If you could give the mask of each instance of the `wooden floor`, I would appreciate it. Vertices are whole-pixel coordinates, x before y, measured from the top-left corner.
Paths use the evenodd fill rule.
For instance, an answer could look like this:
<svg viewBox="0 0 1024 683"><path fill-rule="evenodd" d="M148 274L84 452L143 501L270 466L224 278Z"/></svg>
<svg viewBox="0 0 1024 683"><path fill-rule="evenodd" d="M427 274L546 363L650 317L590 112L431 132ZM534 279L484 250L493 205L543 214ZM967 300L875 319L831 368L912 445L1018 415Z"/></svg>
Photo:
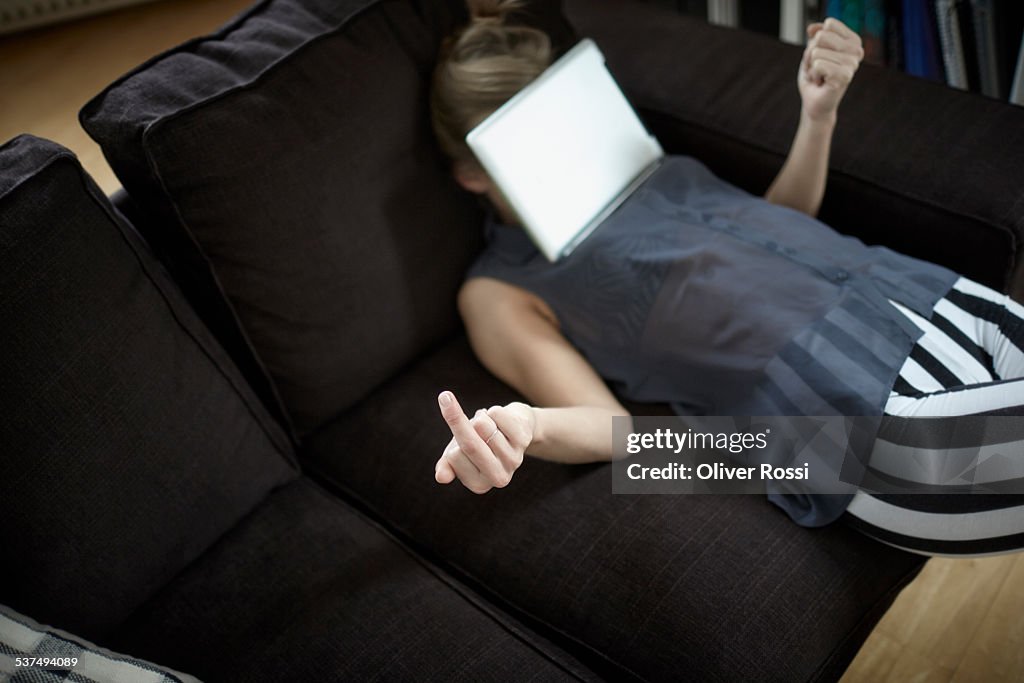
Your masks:
<svg viewBox="0 0 1024 683"><path fill-rule="evenodd" d="M71 148L105 191L110 192L120 187L98 149L77 124L77 111L88 99L116 77L159 51L216 27L249 4L249 0L166 0L0 40L0 142L25 132L55 140ZM1006 683L1024 681L1024 555L965 560L931 559L919 578L903 592L867 642L842 680L846 683L888 682L893 683Z"/></svg>
<svg viewBox="0 0 1024 683"><path fill-rule="evenodd" d="M894 605L878 625L843 678L843 683L879 682L894 683L990 683L1024 681L1024 553L980 559L930 559L919 576L899 597Z"/></svg>
<svg viewBox="0 0 1024 683"><path fill-rule="evenodd" d="M153 55L215 28L251 4L253 0L165 0L131 7L65 24L0 38L0 143L20 133L29 133L56 141L73 150L100 186L109 194L120 186L97 146L78 125L77 112L93 96L113 80Z"/></svg>

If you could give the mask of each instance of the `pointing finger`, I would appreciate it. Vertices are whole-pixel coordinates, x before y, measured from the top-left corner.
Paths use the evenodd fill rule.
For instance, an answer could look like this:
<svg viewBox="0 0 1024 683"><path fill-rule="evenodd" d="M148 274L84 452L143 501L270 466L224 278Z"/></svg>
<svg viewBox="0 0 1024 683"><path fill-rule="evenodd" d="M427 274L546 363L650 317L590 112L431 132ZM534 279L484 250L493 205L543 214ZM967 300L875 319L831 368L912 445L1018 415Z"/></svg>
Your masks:
<svg viewBox="0 0 1024 683"><path fill-rule="evenodd" d="M472 454L486 448L482 438L477 434L453 393L449 391L443 391L438 398L441 414L463 452L472 457Z"/></svg>

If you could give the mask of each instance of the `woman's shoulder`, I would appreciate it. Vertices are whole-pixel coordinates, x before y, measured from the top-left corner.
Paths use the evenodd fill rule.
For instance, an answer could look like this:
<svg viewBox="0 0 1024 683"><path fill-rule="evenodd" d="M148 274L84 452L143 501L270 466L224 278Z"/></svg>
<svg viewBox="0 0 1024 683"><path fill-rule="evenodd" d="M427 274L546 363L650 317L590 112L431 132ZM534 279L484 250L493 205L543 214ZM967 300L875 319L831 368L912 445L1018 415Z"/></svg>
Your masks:
<svg viewBox="0 0 1024 683"><path fill-rule="evenodd" d="M556 317L548 305L536 294L524 288L508 282L487 276L471 276L464 281L458 293L458 308L464 320L483 320L514 322L515 318L526 315L539 314L546 319L554 321Z"/></svg>
<svg viewBox="0 0 1024 683"><path fill-rule="evenodd" d="M527 302L537 297L527 289L499 279L485 275L471 275L464 280L458 293L458 298L460 306L464 303L475 307L488 305L501 306Z"/></svg>

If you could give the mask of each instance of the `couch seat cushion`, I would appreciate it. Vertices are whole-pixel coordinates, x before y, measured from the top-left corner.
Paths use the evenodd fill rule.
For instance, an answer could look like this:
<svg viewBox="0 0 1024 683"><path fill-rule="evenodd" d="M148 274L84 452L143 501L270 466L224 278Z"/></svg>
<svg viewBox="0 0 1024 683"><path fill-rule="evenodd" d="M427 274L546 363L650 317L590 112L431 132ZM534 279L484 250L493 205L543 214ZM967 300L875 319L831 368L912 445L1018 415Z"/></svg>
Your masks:
<svg viewBox="0 0 1024 683"><path fill-rule="evenodd" d="M0 531L0 602L41 621L94 640L119 622L237 522L274 487L298 476L291 447L281 428L271 420L228 357L189 308L174 284L65 148L24 135L0 147Z"/></svg>
<svg viewBox="0 0 1024 683"><path fill-rule="evenodd" d="M837 678L902 585L916 574L924 559L881 545L841 525L812 530L795 526L784 514L759 496L703 496L611 495L610 466L565 466L529 460L508 487L478 497L458 485L435 485L432 468L451 435L437 412L435 396L443 389L452 389L467 411L516 398L475 361L464 338L449 343L360 403L359 407L313 436L303 457L309 471L356 498L423 549L507 604L570 639L597 658L606 658L646 679L671 680L684 670L690 680L832 680Z"/></svg>
<svg viewBox="0 0 1024 683"><path fill-rule="evenodd" d="M310 481L305 478L273 493L266 502L137 613L109 641L109 646L187 670L208 681L395 681L557 681L594 679L594 675L565 654L496 614L488 605L441 571L415 557L383 531Z"/></svg>

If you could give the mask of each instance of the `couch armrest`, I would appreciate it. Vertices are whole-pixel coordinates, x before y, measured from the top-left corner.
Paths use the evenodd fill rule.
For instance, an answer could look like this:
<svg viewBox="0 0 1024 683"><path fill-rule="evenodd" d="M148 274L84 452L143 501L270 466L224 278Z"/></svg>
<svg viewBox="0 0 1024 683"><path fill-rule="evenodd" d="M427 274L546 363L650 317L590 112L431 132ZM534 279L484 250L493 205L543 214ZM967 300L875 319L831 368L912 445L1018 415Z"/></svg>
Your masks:
<svg viewBox="0 0 1024 683"><path fill-rule="evenodd" d="M842 104L832 154L830 178L820 218L843 232L942 264L996 288L1024 297L1021 236L1024 232L1024 109L977 95L964 93L887 69L863 65ZM697 156L721 176L753 193L763 193L780 167L795 132L800 105L795 76L802 49L762 35L718 27L644 3L619 0L566 0L566 11L580 35L593 37L606 55L609 67L667 150Z"/></svg>

